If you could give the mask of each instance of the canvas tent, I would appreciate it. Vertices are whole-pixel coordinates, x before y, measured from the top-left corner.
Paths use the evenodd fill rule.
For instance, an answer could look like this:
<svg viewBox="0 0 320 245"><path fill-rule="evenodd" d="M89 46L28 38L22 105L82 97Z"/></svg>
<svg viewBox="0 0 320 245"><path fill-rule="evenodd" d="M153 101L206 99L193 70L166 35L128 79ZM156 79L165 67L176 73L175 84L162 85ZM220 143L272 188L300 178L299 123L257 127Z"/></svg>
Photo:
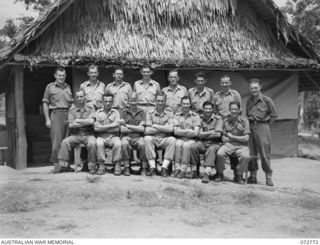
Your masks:
<svg viewBox="0 0 320 245"><path fill-rule="evenodd" d="M45 85L53 81L52 72L57 65L66 66L70 85L76 89L86 78L86 65L93 63L99 65L101 72L100 79L106 83L112 82L112 67L119 65L125 67L125 79L132 84L140 77L138 69L142 63L148 62L156 69L154 77L163 87L167 85L166 77L169 69L180 68L181 83L189 88L193 86L193 74L199 70L204 70L208 76L208 86L217 91L219 78L224 74L229 74L233 81L233 87L241 93L244 104L248 96L248 78L259 77L263 82L263 91L274 99L279 112L279 119L272 128L273 140L273 155L295 156L297 151L297 113L298 107L297 96L299 90L320 89L319 76L320 60L309 41L300 35L293 27L288 24L284 16L271 0L195 0L60 0L55 3L37 20L15 38L8 49L0 53L0 88L6 92L7 105L7 134L17 136L9 138L9 142L11 162L18 168L26 166L28 152L31 156L31 162L37 157L34 151L48 142L48 131L44 127L43 116L39 115L39 107Z"/></svg>

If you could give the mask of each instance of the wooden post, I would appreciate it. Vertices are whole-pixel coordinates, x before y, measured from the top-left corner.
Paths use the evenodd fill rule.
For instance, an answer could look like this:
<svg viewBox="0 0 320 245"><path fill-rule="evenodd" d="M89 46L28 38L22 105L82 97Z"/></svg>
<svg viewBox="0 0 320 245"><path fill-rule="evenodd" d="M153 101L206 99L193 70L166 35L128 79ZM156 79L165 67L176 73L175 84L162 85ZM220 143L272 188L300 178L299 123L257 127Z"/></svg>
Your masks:
<svg viewBox="0 0 320 245"><path fill-rule="evenodd" d="M27 167L27 145L25 125L25 121L24 98L24 70L22 66L16 66L18 67L14 67L15 100L16 122L16 168L18 169L22 169Z"/></svg>

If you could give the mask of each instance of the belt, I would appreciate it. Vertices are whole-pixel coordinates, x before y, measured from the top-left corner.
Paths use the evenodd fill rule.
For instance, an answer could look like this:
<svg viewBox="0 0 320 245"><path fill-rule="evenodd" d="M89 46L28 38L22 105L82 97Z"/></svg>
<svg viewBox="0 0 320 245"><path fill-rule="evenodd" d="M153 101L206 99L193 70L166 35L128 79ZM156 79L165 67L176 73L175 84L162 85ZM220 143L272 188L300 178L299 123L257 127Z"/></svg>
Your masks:
<svg viewBox="0 0 320 245"><path fill-rule="evenodd" d="M53 111L69 111L69 108L55 108L53 109L51 110Z"/></svg>
<svg viewBox="0 0 320 245"><path fill-rule="evenodd" d="M151 107L155 105L148 103L147 103L138 103L138 106L142 106Z"/></svg>
<svg viewBox="0 0 320 245"><path fill-rule="evenodd" d="M268 123L268 121L261 121L253 120L248 121L253 124L257 124Z"/></svg>

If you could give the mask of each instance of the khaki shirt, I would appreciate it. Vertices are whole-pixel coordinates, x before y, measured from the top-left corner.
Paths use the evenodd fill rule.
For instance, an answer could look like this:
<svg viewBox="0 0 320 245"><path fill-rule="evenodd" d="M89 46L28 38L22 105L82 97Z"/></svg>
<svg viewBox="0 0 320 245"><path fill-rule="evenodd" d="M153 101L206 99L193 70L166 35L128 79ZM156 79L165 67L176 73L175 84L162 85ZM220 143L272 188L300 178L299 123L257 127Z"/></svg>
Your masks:
<svg viewBox="0 0 320 245"><path fill-rule="evenodd" d="M191 100L191 110L195 111L196 112L201 112L203 109L203 103L207 101L211 101L213 104L214 100L214 94L213 90L207 87L204 87L204 89L200 94L196 87L189 89L188 93Z"/></svg>
<svg viewBox="0 0 320 245"><path fill-rule="evenodd" d="M61 87L57 82L54 82L50 83L46 86L42 102L48 103L49 107L49 109L53 109L62 108L66 109L70 107L73 101L71 89L69 85L65 83L63 87Z"/></svg>
<svg viewBox="0 0 320 245"><path fill-rule="evenodd" d="M152 124L165 125L173 125L173 121L174 117L172 112L169 110L165 109L160 115L159 111L158 113L155 108L147 112L146 117L146 126L152 126ZM159 133L154 136L166 137L169 136L165 133Z"/></svg>
<svg viewBox="0 0 320 245"><path fill-rule="evenodd" d="M94 118L95 110L94 108L88 105L84 105L86 106L83 108L76 107L74 104L70 109L68 115L68 123L72 123L76 120L74 119L81 119ZM93 125L89 126L85 126L78 128L73 128L71 129L71 133L74 134L84 133L93 134Z"/></svg>
<svg viewBox="0 0 320 245"><path fill-rule="evenodd" d="M145 124L145 111L140 108L138 108L136 112L133 112L129 109L131 108L125 108L121 111L120 116L121 117L119 118L124 119L125 123L131 125L138 126L142 125L143 127ZM141 135L141 133L136 132L134 133L130 133L129 136L134 137L142 136Z"/></svg>
<svg viewBox="0 0 320 245"><path fill-rule="evenodd" d="M250 132L249 123L247 119L241 116L238 116L236 123L234 123L232 122L230 117L225 118L223 122L223 133L226 137L228 132L236 136L244 136L251 133ZM247 145L247 143L246 142L230 141L231 144L236 145Z"/></svg>
<svg viewBox="0 0 320 245"><path fill-rule="evenodd" d="M206 119L203 114L200 118L201 120L201 128L203 132L207 132L210 131L215 130L215 132L221 132L221 134L223 130L222 128L223 122L222 117L218 115L212 114L208 121ZM206 144L213 144L219 142L219 139L202 139L202 142Z"/></svg>
<svg viewBox="0 0 320 245"><path fill-rule="evenodd" d="M235 90L229 89L230 90L226 93L224 93L221 91L217 92L215 95L215 110L218 114L224 118L225 118L230 115L229 108L230 101L231 102L236 101L240 103L240 110L241 108L241 97L239 93Z"/></svg>
<svg viewBox="0 0 320 245"><path fill-rule="evenodd" d="M103 97L105 86L106 85L102 82L98 81L97 82L93 87L90 82L91 81L85 81L87 82L83 82L80 86L80 89L83 89L85 93L86 103L93 107L95 106L97 108L102 108L103 104Z"/></svg>
<svg viewBox="0 0 320 245"><path fill-rule="evenodd" d="M104 110L105 109L98 109L94 115L95 121L95 126L98 125L105 125L110 124L114 122L116 122L120 120L120 116L119 111L115 109L111 109L107 114ZM114 133L102 132L96 132L97 136L100 137L106 138L111 136L115 136L115 134Z"/></svg>
<svg viewBox="0 0 320 245"><path fill-rule="evenodd" d="M155 100L157 92L161 91L159 83L153 80L150 80L148 84L146 86L142 80L140 80L135 82L133 89L137 94L137 101L139 105L144 106L154 106L155 104Z"/></svg>
<svg viewBox="0 0 320 245"><path fill-rule="evenodd" d="M130 96L132 92L132 90L131 85L128 83L123 81L120 85L117 85L116 82L113 82L109 84L106 86L105 93L110 93L114 96L113 107L118 109L122 109L128 106L129 95Z"/></svg>
<svg viewBox="0 0 320 245"><path fill-rule="evenodd" d="M197 113L190 110L188 114L186 116L181 112L176 113L174 117L174 126L177 126L181 128L182 129L193 129L198 126L200 127L201 126L200 117Z"/></svg>
<svg viewBox="0 0 320 245"><path fill-rule="evenodd" d="M184 96L188 96L188 92L186 88L184 86L180 85L179 85L173 90L170 86L163 88L162 92L163 91L166 95L166 106L172 109L173 113L175 113L180 110L181 106L181 100Z"/></svg>
<svg viewBox="0 0 320 245"><path fill-rule="evenodd" d="M269 122L271 118L275 118L278 116L277 115L272 99L262 94L255 100L253 96L249 97L249 98L246 105L246 114L250 121L265 122Z"/></svg>

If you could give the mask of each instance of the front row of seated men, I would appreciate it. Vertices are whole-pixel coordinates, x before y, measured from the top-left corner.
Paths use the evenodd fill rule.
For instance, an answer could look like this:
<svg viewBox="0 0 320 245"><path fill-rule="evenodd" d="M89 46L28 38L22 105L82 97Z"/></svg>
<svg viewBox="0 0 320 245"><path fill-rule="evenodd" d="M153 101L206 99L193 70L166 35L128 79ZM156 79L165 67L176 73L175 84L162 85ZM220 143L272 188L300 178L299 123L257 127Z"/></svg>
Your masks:
<svg viewBox="0 0 320 245"><path fill-rule="evenodd" d="M204 154L204 161L203 166L205 170L202 177L202 183L208 183L210 174L215 166L216 172L214 177L215 181L223 181L223 174L226 159L230 156L235 156L239 158L235 179L235 182L243 183L243 173L247 168L250 158L248 144L250 130L248 120L240 116L240 104L232 101L229 106L230 116L223 121L221 117L213 113L214 105L209 100L203 104L203 113L201 117L196 113L190 110L190 98L186 96L181 99L181 110L174 115L171 110L165 107L166 97L163 92L157 92L155 108L146 112L137 106L136 93L132 93L129 99L129 106L121 111L112 108L113 100L113 95L107 93L103 97L103 108L96 111L85 103L85 95L83 90L78 90L76 94L76 101L69 111L68 120L71 135L63 140L58 155L59 167L55 169L55 173L70 172L74 171L69 165L69 153L72 148L80 144L84 144L88 152L88 166L91 174L101 175L105 173L106 154L104 148L111 148L115 175L121 175L121 166L124 165L124 175L129 176L133 149L137 151L142 166L141 175L150 176L157 175L156 160L156 149L162 149L164 153L161 176L168 177L170 164L172 163L173 170L172 177L181 178L197 178L197 168L200 163L200 154Z"/></svg>

